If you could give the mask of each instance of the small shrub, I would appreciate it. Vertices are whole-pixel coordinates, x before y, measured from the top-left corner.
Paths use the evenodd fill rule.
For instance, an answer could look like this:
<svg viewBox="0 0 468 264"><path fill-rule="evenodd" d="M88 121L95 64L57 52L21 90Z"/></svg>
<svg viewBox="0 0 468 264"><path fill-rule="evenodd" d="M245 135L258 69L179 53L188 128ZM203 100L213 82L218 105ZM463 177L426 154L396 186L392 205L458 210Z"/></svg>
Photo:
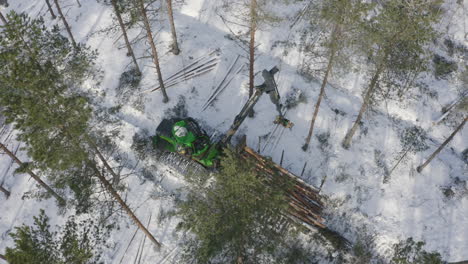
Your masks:
<svg viewBox="0 0 468 264"><path fill-rule="evenodd" d="M387 164L385 162L385 157L382 151L376 149L375 151L374 149L374 160L378 168L382 169L383 171L383 175L384 177L383 182L386 183L388 182L390 174L389 171Z"/></svg>
<svg viewBox="0 0 468 264"><path fill-rule="evenodd" d="M304 93L300 90L296 88L293 88L291 92L289 92L286 96L285 104L284 105L286 109L292 109L296 107L301 103L307 103L307 99Z"/></svg>
<svg viewBox="0 0 468 264"><path fill-rule="evenodd" d="M156 178L153 173L149 169L143 168L140 172L140 174L143 178L144 180L148 180L154 182Z"/></svg>
<svg viewBox="0 0 468 264"><path fill-rule="evenodd" d="M437 54L435 54L433 59L434 69L434 74L437 79L445 79L447 78L449 74L456 71L458 67L457 66L455 62L447 60L446 58Z"/></svg>
<svg viewBox="0 0 468 264"><path fill-rule="evenodd" d="M351 175L346 172L346 166L344 165L340 165L338 169L338 172L335 178L335 179L337 183L341 183L346 181L350 179L351 177Z"/></svg>
<svg viewBox="0 0 468 264"><path fill-rule="evenodd" d="M319 232L328 242L330 242L334 249L341 251L349 250L350 246L350 242L345 238L338 233L334 231L327 228L325 229L320 229Z"/></svg>
<svg viewBox="0 0 468 264"><path fill-rule="evenodd" d="M447 199L451 199L455 196L455 192L451 189L453 188L447 187L441 187L441 190L444 195Z"/></svg>
<svg viewBox="0 0 468 264"><path fill-rule="evenodd" d="M413 127L408 127L403 130L400 134L400 141L404 149L409 149L414 153L424 151L428 149L429 147L425 141L426 141L427 137L427 133L421 127L417 126L411 126Z"/></svg>
<svg viewBox="0 0 468 264"><path fill-rule="evenodd" d="M136 68L130 68L130 69L122 73L120 77L118 86L117 90L119 91L123 91L128 88L132 89L136 89L138 86L142 78L141 74L139 74Z"/></svg>
<svg viewBox="0 0 468 264"><path fill-rule="evenodd" d="M282 254L280 254L278 264L307 264L318 263L315 259L314 252L311 252L310 249L305 248L305 247L301 242L297 241L290 241L290 242Z"/></svg>
<svg viewBox="0 0 468 264"><path fill-rule="evenodd" d="M357 241L354 245L352 249L354 256L354 263L370 263L370 261L372 258L373 257L369 247L369 245L367 245L365 241Z"/></svg>
<svg viewBox="0 0 468 264"><path fill-rule="evenodd" d="M177 104L173 107L169 109L168 109L164 112L164 116L167 117L171 117L184 118L188 116L188 112L186 108L186 102L185 97L181 95L178 98Z"/></svg>
<svg viewBox="0 0 468 264"><path fill-rule="evenodd" d="M137 153L138 157L138 158L142 160L146 158L148 154L152 154L153 152L153 148L151 138L148 131L144 130L140 133L136 133L133 137L133 142L131 148Z"/></svg>
<svg viewBox="0 0 468 264"><path fill-rule="evenodd" d="M468 148L466 148L462 153L462 159L465 163L466 164L468 165Z"/></svg>
<svg viewBox="0 0 468 264"><path fill-rule="evenodd" d="M329 145L330 132L327 131L316 135L317 139L318 140L320 149L324 152L329 148L330 144Z"/></svg>

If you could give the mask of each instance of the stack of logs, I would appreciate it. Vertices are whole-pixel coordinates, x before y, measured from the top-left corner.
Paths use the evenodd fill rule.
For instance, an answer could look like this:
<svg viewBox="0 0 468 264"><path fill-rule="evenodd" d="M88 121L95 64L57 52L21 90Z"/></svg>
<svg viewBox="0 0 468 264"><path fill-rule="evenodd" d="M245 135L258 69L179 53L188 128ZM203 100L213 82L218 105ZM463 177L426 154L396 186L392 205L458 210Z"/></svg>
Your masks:
<svg viewBox="0 0 468 264"><path fill-rule="evenodd" d="M286 194L289 201L289 212L290 216L301 223L305 223L308 228L313 227L326 228L323 218L321 216L323 205L318 189L315 188L309 185L297 176L288 171L277 164L259 154L252 149L244 145L240 152L240 155L247 160L253 161L260 173L267 177L270 182L275 183L287 182L292 185L291 188L288 188Z"/></svg>

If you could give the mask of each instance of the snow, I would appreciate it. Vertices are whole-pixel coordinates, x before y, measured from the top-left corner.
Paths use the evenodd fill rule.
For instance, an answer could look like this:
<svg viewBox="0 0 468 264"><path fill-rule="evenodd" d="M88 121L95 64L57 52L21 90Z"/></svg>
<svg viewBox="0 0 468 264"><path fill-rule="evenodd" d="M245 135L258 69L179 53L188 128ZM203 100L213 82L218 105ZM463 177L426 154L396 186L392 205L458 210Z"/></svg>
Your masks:
<svg viewBox="0 0 468 264"><path fill-rule="evenodd" d="M341 147L342 139L354 121L362 101L362 89L369 80L361 71L343 77L333 76L320 109L309 151L301 151L321 84L298 74L304 55L299 47L301 29L307 24L301 20L290 30L293 17L307 3L299 2L274 6L290 18L257 33L257 40L259 44L256 70L269 69L276 65L280 70L276 77L280 93L283 97L294 88L302 90L308 98L308 102L288 111L286 115L295 125L292 130L278 128L273 137L260 141L261 153L278 162L283 149L285 151L284 166L295 174L300 174L306 161L307 165L303 178L317 187L326 174L322 192L327 198L328 226L352 241L359 238L356 231L364 227L375 237L373 241L375 252L387 258L390 253L392 244L409 237L426 241L426 249L439 251L446 261L468 260L468 195L447 199L440 188L453 184L454 179L468 180L468 168L459 155L467 147L466 129L457 134L450 144L419 174L416 169L443 141L455 128L446 121L434 127L432 122L441 115L441 107L457 99L459 87L449 80L436 80L430 75L424 79L431 91L437 91L438 95L436 99L418 93L405 104L390 101L383 103L373 112L367 114L364 121L367 132L361 129L356 133L349 151ZM165 14L156 15L161 24L153 23L153 30L161 62L163 77L172 74L195 59L219 48L222 62L211 72L168 89L169 103L163 105L161 92L143 94L144 110L136 109L133 102L139 95L135 94L128 101L122 101L115 90L121 74L131 63L118 30L107 34L95 32L117 23L113 20L112 8L90 0L83 0L80 9L74 0L62 0L62 5L77 41L87 44L99 52L97 64L103 72L100 86L96 87L90 82L83 88L100 95L105 94L102 104L108 107L123 104L116 116L122 121L118 146L135 164L138 159L131 148L133 134L146 130L152 134L164 115L178 103L179 96L185 96L185 106L190 116L200 121L207 131L225 133L247 99L248 72L246 67L206 111L201 110L213 87L220 82L232 62L239 53L242 63L248 62L245 52L232 40L225 37L230 33L217 14L222 1L208 0L192 0L175 7L175 18L181 54L176 57L169 52L170 30ZM134 175L125 179L127 190L123 195L142 222L146 223L151 215L150 231L163 245L161 251L155 251L147 240L141 263L173 262L181 252L178 247L179 235L174 234L177 219L158 223L158 215L174 207L171 194L177 194L184 183L181 176L160 165L154 173L162 180L159 184L145 181ZM60 215L52 199L41 201L21 198L25 192L38 187L27 175L13 175L10 159L3 154L0 158L0 182L13 193L8 200L0 193L0 252L13 243L8 234L14 226L32 223L32 218L42 207L53 221L52 225L64 223L67 215ZM414 154L410 153L392 174L388 183L383 183L383 170L375 163L375 151L381 151L386 166L391 169L400 156L401 146L397 131L413 125L419 125L429 132L428 150ZM135 259L143 233L138 232L128 251L125 250L136 228L125 215L119 218L120 230L114 230L109 240L113 245L105 254L105 263L129 263ZM273 130L276 111L268 96L263 96L255 107L256 117L246 119L237 134L247 134L248 145L256 149L260 138ZM444 34L467 48L468 0L458 3L446 0L444 6L447 13L440 26ZM43 14L48 25L61 24L60 20L51 21L44 1L11 1L9 8L0 8L4 14L11 10L29 13L33 18ZM143 71L142 91L157 85L156 73L149 58L138 61ZM329 145L323 153L315 135L330 132ZM134 46L137 57L150 55L146 41L142 41ZM277 41L289 41L298 45L273 45ZM141 32L135 28L128 32L134 38ZM7 146L14 148L19 144L12 139ZM19 150L19 157L26 161L28 156ZM163 194L164 198L154 199L156 194ZM255 82L263 82L259 73ZM346 115L336 114L336 108ZM0 142L7 142L3 135Z"/></svg>

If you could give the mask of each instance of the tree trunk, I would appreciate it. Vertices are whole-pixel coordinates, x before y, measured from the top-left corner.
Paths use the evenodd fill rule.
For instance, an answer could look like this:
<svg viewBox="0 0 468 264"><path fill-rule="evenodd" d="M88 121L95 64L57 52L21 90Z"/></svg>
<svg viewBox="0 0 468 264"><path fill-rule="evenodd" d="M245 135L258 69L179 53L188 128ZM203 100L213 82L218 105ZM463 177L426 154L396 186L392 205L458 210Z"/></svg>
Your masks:
<svg viewBox="0 0 468 264"><path fill-rule="evenodd" d="M441 150L450 142L453 138L463 127L468 119L468 115L463 121L455 130L439 147L423 164L417 167L417 171L420 173L432 160L432 159L436 157Z"/></svg>
<svg viewBox="0 0 468 264"><path fill-rule="evenodd" d="M8 199L11 193L1 185L0 186L0 191L4 193L5 194L7 199Z"/></svg>
<svg viewBox="0 0 468 264"><path fill-rule="evenodd" d="M52 17L52 19L56 19L56 15L55 15L49 0L45 0L46 3L49 11Z"/></svg>
<svg viewBox="0 0 468 264"><path fill-rule="evenodd" d="M58 0L54 0L55 5L57 9L58 13L61 18L63 23L64 23L66 30L70 38L72 43L75 48L77 47L77 44L74 38L69 25L62 11L58 2Z"/></svg>
<svg viewBox="0 0 468 264"><path fill-rule="evenodd" d="M318 114L321 102L325 93L325 88L328 81L328 77L333 67L334 60L336 53L335 43L337 40L337 36L339 33L339 29L338 25L336 25L333 31L332 36L332 46L330 52L330 56L325 74L325 75L322 82L321 87L320 93L316 104L315 107L312 120L311 119L310 127L307 138L306 137L305 143L302 148L303 151L307 151L311 138L313 134L314 125Z"/></svg>
<svg viewBox="0 0 468 264"><path fill-rule="evenodd" d="M174 55L178 55L180 52L180 50L178 44L176 30L174 21L172 4L172 0L167 0L168 13L169 17L170 24L171 28L172 37L173 41L171 51Z"/></svg>
<svg viewBox="0 0 468 264"><path fill-rule="evenodd" d="M110 182L106 179L97 166L95 160L88 160L88 163L91 167L95 173L95 175L104 186L109 193L119 204L135 223L156 246L158 249L162 246L147 229L136 216L117 192L112 186ZM81 151L86 152L86 150L81 147L79 141L74 137L66 130L61 130L68 135L70 141L76 142L77 148L80 148ZM88 135L84 135L86 139L91 146L97 150L97 147ZM112 172L112 170L100 153L99 152L99 157L107 167Z"/></svg>
<svg viewBox="0 0 468 264"><path fill-rule="evenodd" d="M345 137L342 144L343 148L348 149L350 146L352 137L353 137L355 133L370 102L371 97L377 84L378 79L384 67L380 66L379 66L372 79L363 101L363 103L360 110L358 115L352 127L348 132Z"/></svg>
<svg viewBox="0 0 468 264"><path fill-rule="evenodd" d="M4 25L7 25L8 23L6 19L2 13L0 11L0 19Z"/></svg>
<svg viewBox="0 0 468 264"><path fill-rule="evenodd" d="M255 53L255 36L257 25L257 21L256 12L257 4L256 0L251 0L250 11L250 35L249 56L249 98L252 97L254 90L254 73ZM253 108L249 113L249 117L253 117L254 113Z"/></svg>
<svg viewBox="0 0 468 264"><path fill-rule="evenodd" d="M147 229L136 216L133 212L124 201L106 178L102 175L100 171L95 164L94 161L90 161L92 167L96 174L96 175L101 182L108 191L121 206L124 210L131 218L135 223L144 233L155 245L158 249L162 246Z"/></svg>
<svg viewBox="0 0 468 264"><path fill-rule="evenodd" d="M140 7L140 9L145 26L147 32L147 36L150 46L151 46L152 54L153 61L155 65L158 77L159 84L162 92L163 94L163 103L167 103L169 101L164 84L160 68L157 50L154 42L151 29L146 12L144 5L143 0L138 0Z"/></svg>
<svg viewBox="0 0 468 264"><path fill-rule="evenodd" d="M120 10L118 8L117 1L115 0L111 0L113 7L119 23L121 29L123 34L127 49L129 55L131 56L138 74L141 75L141 72L139 67L135 56L129 40L128 37L125 27L125 25L121 16Z"/></svg>
<svg viewBox="0 0 468 264"><path fill-rule="evenodd" d="M31 170L27 168L26 172L44 188L48 191L47 192L54 196L61 205L65 205L65 200L60 196L37 175ZM0 144L0 149L1 149L11 158L19 165L22 166L23 164L10 150L6 148L6 146L1 143Z"/></svg>
<svg viewBox="0 0 468 264"><path fill-rule="evenodd" d="M101 161L104 165L106 169L110 172L113 177L113 184L115 185L119 183L120 181L120 175L119 175L116 173L114 171L102 154L99 150L99 149L95 142L87 135L85 135L86 139L93 149L95 150L96 154Z"/></svg>

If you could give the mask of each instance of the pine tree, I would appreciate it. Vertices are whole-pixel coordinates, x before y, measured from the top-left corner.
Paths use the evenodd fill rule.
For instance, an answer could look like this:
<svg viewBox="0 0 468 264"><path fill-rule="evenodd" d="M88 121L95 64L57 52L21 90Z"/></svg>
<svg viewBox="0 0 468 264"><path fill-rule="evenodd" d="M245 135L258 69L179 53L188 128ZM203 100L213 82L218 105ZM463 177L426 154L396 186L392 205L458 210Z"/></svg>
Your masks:
<svg viewBox="0 0 468 264"><path fill-rule="evenodd" d="M186 200L179 202L177 214L181 217L180 229L193 233L195 238L186 243L186 258L192 259L196 263L271 263L270 259L274 259L274 252L281 247L286 238L287 227L286 220L283 214L288 205L285 199L284 190L290 186L267 185L255 169L255 165L241 159L234 151L226 149L221 164L221 170L208 180L209 175L192 176L188 178L191 187Z"/></svg>
<svg viewBox="0 0 468 264"><path fill-rule="evenodd" d="M413 238L409 238L405 241L401 241L400 243L393 245L394 254L390 263L393 264L441 264L445 263L438 252L428 252L423 249L425 242L419 241L414 241Z"/></svg>
<svg viewBox="0 0 468 264"><path fill-rule="evenodd" d="M73 216L69 218L65 225L61 227L59 232L54 232L50 230L49 217L45 214L44 210L40 210L40 214L34 217L34 224L31 226L24 225L19 227L15 227L15 231L9 234L14 239L14 248L6 247L5 259L11 264L26 264L45 263L52 264L75 263L99 263L99 261L102 249L106 246L105 239L109 233L89 220L86 220L78 222Z"/></svg>
<svg viewBox="0 0 468 264"><path fill-rule="evenodd" d="M412 2L386 1L380 6L381 10L364 25L363 35L361 35L363 52L366 52L372 66L370 67L372 76L366 91L360 111L353 125L344 138L342 145L346 149L350 147L351 141L368 107L377 100L376 92L380 89L380 93L388 96L394 93L402 96L410 85L404 85L405 81L411 82L409 75L415 76L425 70L429 58L426 45L436 36L436 32L432 25L439 20L439 13L433 12L433 7L441 1L437 0L417 0Z"/></svg>
<svg viewBox="0 0 468 264"><path fill-rule="evenodd" d="M44 26L43 20L39 19L32 20L24 14L19 15L12 12L9 16L10 23L0 33L0 90L0 103L4 108L2 113L6 118L6 123L14 123L15 127L19 132L18 139L26 143L26 150L34 162L34 166L43 170L65 175L57 180L77 193L76 197L91 199L92 197L83 196L82 189L89 190L93 185L95 179L99 181L113 198L157 247L161 247L159 243L138 219L106 178L105 171L116 177L115 173L100 153L98 148L90 134L89 123L93 115L88 98L80 94L77 86L84 80L91 69L94 56L83 47L71 45L67 39L60 35L57 26L50 31ZM96 157L105 165L100 169ZM86 188L79 188L83 184L87 184Z"/></svg>
<svg viewBox="0 0 468 264"><path fill-rule="evenodd" d="M331 0L321 2L321 6L319 6L318 11L314 11L310 12L311 19L314 27L317 22L321 24L328 36L321 43L325 49L325 53L328 58L327 65L322 82L319 96L316 103L312 117L308 134L302 149L306 151L310 143L311 138L313 134L314 126L319 110L321 102L325 93L325 89L329 78L337 61L342 61L346 58L339 58L348 56L349 50L354 44L356 31L364 16L370 7L358 0Z"/></svg>
<svg viewBox="0 0 468 264"><path fill-rule="evenodd" d="M58 27L54 27L51 31L46 30L42 19L32 20L24 14L19 15L12 12L8 16L10 23L0 32L0 103L4 108L2 113L6 118L6 123L14 123L14 127L20 132L17 138L27 144L26 149L34 162L30 163L26 171L36 168L45 171L50 170L63 173L71 168L81 167L87 156L76 149L73 143L66 140L71 135L78 136L85 132L87 127L82 124L90 118L91 113L84 97L78 95L58 96L76 88L86 76L85 71L90 65L94 55L83 48L74 49L64 37L60 35ZM75 190L79 192L88 188L80 184ZM67 182L68 176L61 179ZM65 128L68 134L63 133Z"/></svg>

